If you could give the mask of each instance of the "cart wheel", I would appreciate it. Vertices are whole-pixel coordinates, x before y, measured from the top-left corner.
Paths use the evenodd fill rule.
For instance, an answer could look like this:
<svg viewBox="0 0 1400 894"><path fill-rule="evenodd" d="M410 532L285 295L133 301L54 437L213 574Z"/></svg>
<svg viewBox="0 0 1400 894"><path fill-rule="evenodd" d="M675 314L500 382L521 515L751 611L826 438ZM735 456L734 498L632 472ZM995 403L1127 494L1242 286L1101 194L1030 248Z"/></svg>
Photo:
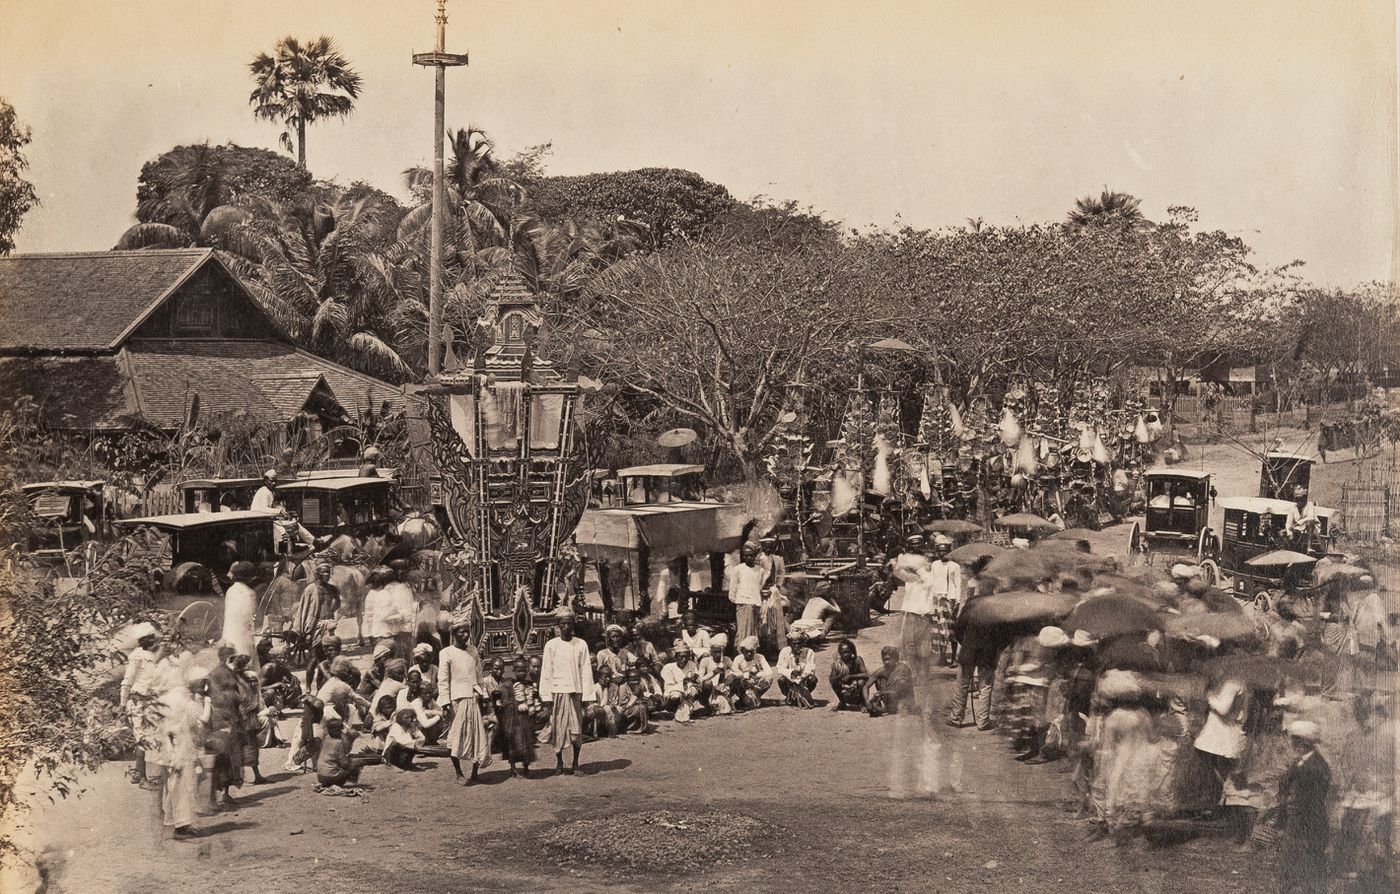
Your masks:
<svg viewBox="0 0 1400 894"><path fill-rule="evenodd" d="M1274 596L1268 589L1261 589L1254 595L1253 602L1256 611L1263 613L1271 611L1274 605Z"/></svg>
<svg viewBox="0 0 1400 894"><path fill-rule="evenodd" d="M1145 540L1140 522L1134 521L1130 529L1128 550L1129 554L1145 554L1147 550Z"/></svg>
<svg viewBox="0 0 1400 894"><path fill-rule="evenodd" d="M1208 525L1200 530L1198 537L1198 542L1196 554L1197 565L1208 560L1215 554L1215 537L1213 532Z"/></svg>
<svg viewBox="0 0 1400 894"><path fill-rule="evenodd" d="M187 644L210 644L218 639L222 629L223 618L222 613L210 602L202 600L192 603L180 612L175 621L175 629L178 637Z"/></svg>
<svg viewBox="0 0 1400 894"><path fill-rule="evenodd" d="M1205 559L1199 563L1201 577L1208 587L1213 587L1218 586L1221 580L1221 573L1219 567L1215 561L1211 559Z"/></svg>

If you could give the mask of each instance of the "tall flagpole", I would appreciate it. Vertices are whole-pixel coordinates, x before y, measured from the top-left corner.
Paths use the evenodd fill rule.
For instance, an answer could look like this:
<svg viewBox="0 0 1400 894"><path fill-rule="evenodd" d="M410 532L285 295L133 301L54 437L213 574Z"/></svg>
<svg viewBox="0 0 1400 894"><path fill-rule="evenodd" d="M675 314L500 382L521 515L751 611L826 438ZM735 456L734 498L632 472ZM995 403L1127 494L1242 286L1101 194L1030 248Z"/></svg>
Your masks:
<svg viewBox="0 0 1400 894"><path fill-rule="evenodd" d="M444 153L443 148L445 121L445 71L448 66L465 66L469 60L466 54L450 54L445 51L446 0L437 0L435 52L414 54L413 64L435 67L435 98L433 143L434 149L430 260L429 265L429 315L427 368L429 375L434 376L440 372L442 314L441 302L442 278L444 185L443 180Z"/></svg>

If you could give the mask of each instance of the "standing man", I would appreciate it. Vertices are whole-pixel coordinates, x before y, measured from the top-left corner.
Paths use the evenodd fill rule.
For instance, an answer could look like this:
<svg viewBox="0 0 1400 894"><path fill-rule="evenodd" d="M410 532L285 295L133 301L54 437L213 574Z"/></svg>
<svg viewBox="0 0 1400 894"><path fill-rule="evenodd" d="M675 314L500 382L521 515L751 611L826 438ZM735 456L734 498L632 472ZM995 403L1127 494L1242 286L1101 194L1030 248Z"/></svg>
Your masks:
<svg viewBox="0 0 1400 894"><path fill-rule="evenodd" d="M314 563L314 578L303 590L298 605L295 629L308 650L321 639L322 635L335 633L337 613L340 607L339 589L330 583L334 565L329 559L321 558Z"/></svg>
<svg viewBox="0 0 1400 894"><path fill-rule="evenodd" d="M479 695L489 696L481 682L477 657L468 649L470 624L463 622L453 625L451 632L452 643L439 652L437 705L452 708L452 718L446 741L457 784L468 785L477 781L479 768L489 763L491 752L478 700ZM461 766L464 759L471 763L470 778L464 777Z"/></svg>
<svg viewBox="0 0 1400 894"><path fill-rule="evenodd" d="M256 577L256 566L246 561L237 561L230 567L229 576L233 582L225 594L224 621L221 639L232 645L237 654L256 659L254 619L257 605L257 595L251 585Z"/></svg>
<svg viewBox="0 0 1400 894"><path fill-rule="evenodd" d="M735 605L736 623L736 639L740 641L759 636L759 611L762 601L762 589L769 572L767 568L758 565L756 551L752 544L746 543L740 548L740 562L728 569L728 599Z"/></svg>
<svg viewBox="0 0 1400 894"><path fill-rule="evenodd" d="M384 628L382 634L393 638L393 656L410 663L412 656L413 638L415 633L418 608L415 593L407 580L408 561L396 558L389 563L390 580L384 588L383 605L385 612L380 619Z"/></svg>
<svg viewBox="0 0 1400 894"><path fill-rule="evenodd" d="M574 636L575 613L566 607L557 610L558 635L546 642L542 653L539 692L542 701L551 705L550 743L557 754L557 771L571 775L577 771L582 741L583 702L595 699L595 687L587 644ZM563 751L566 745L572 745L573 758L571 768L565 770L563 762Z"/></svg>
<svg viewBox="0 0 1400 894"><path fill-rule="evenodd" d="M935 538L932 560L924 576L934 611L935 636L934 643L942 661L950 668L956 665L956 642L952 636L952 625L962 606L962 575L960 565L949 558L953 542L945 536L940 535Z"/></svg>
<svg viewBox="0 0 1400 894"><path fill-rule="evenodd" d="M127 714L136 739L137 746L135 766L129 775L132 782L147 787L154 786L155 782L148 782L146 776L146 740L153 738L156 733L154 722L160 715L149 701L153 695L160 655L156 653L160 637L153 624L142 624L143 632L138 636L137 647L129 654L126 670L120 686L120 706ZM138 696L134 704L131 699L133 695Z"/></svg>
<svg viewBox="0 0 1400 894"><path fill-rule="evenodd" d="M272 511L277 500L275 491L279 481L278 472L274 469L268 469L263 475L263 483L254 494L251 502L250 509L256 511Z"/></svg>
<svg viewBox="0 0 1400 894"><path fill-rule="evenodd" d="M1318 723L1302 720L1289 724L1287 731L1296 759L1286 771L1280 784L1278 806L1280 890L1286 894L1321 892L1326 890L1326 854L1329 836L1328 798L1332 784L1329 763L1317 752L1317 744L1321 737Z"/></svg>

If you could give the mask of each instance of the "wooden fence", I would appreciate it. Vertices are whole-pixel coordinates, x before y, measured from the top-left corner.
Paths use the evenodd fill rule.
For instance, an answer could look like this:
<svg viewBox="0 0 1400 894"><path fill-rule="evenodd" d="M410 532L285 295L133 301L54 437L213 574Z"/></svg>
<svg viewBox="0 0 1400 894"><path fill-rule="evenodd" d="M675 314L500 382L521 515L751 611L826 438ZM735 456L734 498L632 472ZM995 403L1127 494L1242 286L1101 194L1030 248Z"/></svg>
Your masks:
<svg viewBox="0 0 1400 894"><path fill-rule="evenodd" d="M1346 535L1354 539L1374 541L1387 533L1400 505L1400 490L1387 482L1377 481L1358 481L1343 484L1341 506Z"/></svg>

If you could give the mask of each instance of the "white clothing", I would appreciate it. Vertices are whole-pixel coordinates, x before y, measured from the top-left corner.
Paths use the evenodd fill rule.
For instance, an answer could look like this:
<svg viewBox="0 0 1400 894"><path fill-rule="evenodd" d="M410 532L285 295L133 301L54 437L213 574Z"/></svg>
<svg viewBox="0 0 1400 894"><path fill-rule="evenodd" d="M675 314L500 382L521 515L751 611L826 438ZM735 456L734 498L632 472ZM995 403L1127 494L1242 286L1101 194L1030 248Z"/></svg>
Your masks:
<svg viewBox="0 0 1400 894"><path fill-rule="evenodd" d="M1198 750L1228 758L1237 758L1242 753L1245 743L1245 735L1243 727L1245 708L1245 688L1236 680L1226 680L1216 689L1208 693L1209 709L1205 723L1194 744Z"/></svg>
<svg viewBox="0 0 1400 894"><path fill-rule="evenodd" d="M539 695L542 701L553 702L555 694L581 693L585 702L594 701L594 680L587 646L581 638L576 636L566 641L560 637L555 637L546 642L541 657L542 661L539 684Z"/></svg>
<svg viewBox="0 0 1400 894"><path fill-rule="evenodd" d="M255 493L250 504L250 510L257 511L269 511L273 509L274 502L276 501L276 494L275 490L263 484Z"/></svg>
<svg viewBox="0 0 1400 894"><path fill-rule="evenodd" d="M221 638L231 644L238 654L248 655L253 658L253 667L257 667L255 644L254 645L255 625L254 621L257 605L257 594L252 588L241 582L234 582L225 593L224 618Z"/></svg>
<svg viewBox="0 0 1400 894"><path fill-rule="evenodd" d="M728 568L728 595L731 602L737 605L761 605L763 585L769 574L769 569L759 564L751 566L741 562Z"/></svg>
<svg viewBox="0 0 1400 894"><path fill-rule="evenodd" d="M425 742L425 736L416 729L410 730L405 728L396 721L389 727L386 738L386 745L390 743L397 743L405 748L416 749L422 747Z"/></svg>
<svg viewBox="0 0 1400 894"><path fill-rule="evenodd" d="M394 581L383 588L384 594L380 604L381 612L378 620L383 630L381 637L414 632L417 608L415 595L411 587L406 582Z"/></svg>
<svg viewBox="0 0 1400 894"><path fill-rule="evenodd" d="M473 654L452 644L439 652L437 705L444 706L460 700L474 697L478 694L483 694L477 659Z"/></svg>
<svg viewBox="0 0 1400 894"><path fill-rule="evenodd" d="M1382 600L1374 590L1365 594L1352 612L1351 622L1357 645L1375 649L1381 641L1388 641L1392 638L1389 627L1389 621Z"/></svg>
<svg viewBox="0 0 1400 894"><path fill-rule="evenodd" d="M697 656L706 656L709 652L710 634L702 628L698 628L694 636L682 628L681 635L681 639L690 647L693 654Z"/></svg>
<svg viewBox="0 0 1400 894"><path fill-rule="evenodd" d="M798 651L806 653L803 656L796 655L794 647L788 646L780 652L777 662L776 669L779 674L790 680L796 681L816 674L815 661L815 655L812 650L798 647Z"/></svg>
<svg viewBox="0 0 1400 894"><path fill-rule="evenodd" d="M130 653L125 673L120 688L120 701L124 706L130 694L148 695L152 692L157 675L158 662L154 653L138 646Z"/></svg>
<svg viewBox="0 0 1400 894"><path fill-rule="evenodd" d="M1309 522L1315 523L1320 521L1317 511L1317 507L1315 502L1308 500L1300 511L1296 504L1291 504L1286 517L1285 531L1290 534L1302 531Z"/></svg>
<svg viewBox="0 0 1400 894"><path fill-rule="evenodd" d="M935 598L948 598L961 600L962 588L962 573L961 568L957 563L950 560L934 560L927 571L921 577L929 588L931 595Z"/></svg>
<svg viewBox="0 0 1400 894"><path fill-rule="evenodd" d="M661 670L661 678L663 685L663 695L668 697L674 695L684 695L686 671L681 666L674 662L668 662Z"/></svg>

